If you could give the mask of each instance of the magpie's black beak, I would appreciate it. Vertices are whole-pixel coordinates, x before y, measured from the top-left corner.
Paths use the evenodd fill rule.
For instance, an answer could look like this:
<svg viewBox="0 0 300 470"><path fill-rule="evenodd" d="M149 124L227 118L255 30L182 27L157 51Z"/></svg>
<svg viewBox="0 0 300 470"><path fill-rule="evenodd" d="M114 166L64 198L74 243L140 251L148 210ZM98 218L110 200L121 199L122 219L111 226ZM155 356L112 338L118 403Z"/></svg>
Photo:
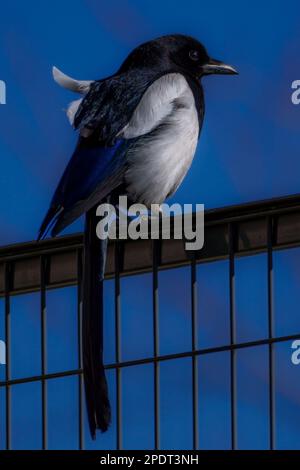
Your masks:
<svg viewBox="0 0 300 470"><path fill-rule="evenodd" d="M231 75L238 74L237 70L231 66L214 59L209 59L208 63L201 66L203 75L214 74L229 74Z"/></svg>

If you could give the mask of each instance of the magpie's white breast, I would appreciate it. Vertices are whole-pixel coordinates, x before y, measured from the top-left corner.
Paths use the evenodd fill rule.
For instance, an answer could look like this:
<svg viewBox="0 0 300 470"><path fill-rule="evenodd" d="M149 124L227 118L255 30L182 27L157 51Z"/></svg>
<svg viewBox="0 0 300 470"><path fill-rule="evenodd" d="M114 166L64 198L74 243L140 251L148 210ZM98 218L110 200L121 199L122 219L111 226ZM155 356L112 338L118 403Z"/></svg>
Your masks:
<svg viewBox="0 0 300 470"><path fill-rule="evenodd" d="M134 200L149 206L154 203L160 204L177 189L185 176L193 160L197 144L199 132L199 120L193 93L185 77L179 73L169 73L156 80L146 91L129 122L121 132L119 136L128 139L134 139L127 154L128 168L125 174L125 182L128 195Z"/></svg>

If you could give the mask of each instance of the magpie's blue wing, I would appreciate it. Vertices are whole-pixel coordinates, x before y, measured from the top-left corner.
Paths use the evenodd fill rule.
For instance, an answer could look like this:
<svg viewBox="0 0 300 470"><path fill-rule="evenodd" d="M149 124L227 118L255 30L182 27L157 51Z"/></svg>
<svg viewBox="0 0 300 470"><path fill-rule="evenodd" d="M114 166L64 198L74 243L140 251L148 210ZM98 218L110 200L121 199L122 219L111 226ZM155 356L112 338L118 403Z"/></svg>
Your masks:
<svg viewBox="0 0 300 470"><path fill-rule="evenodd" d="M113 146L107 147L92 144L88 139L80 139L78 144L69 162L54 194L47 214L41 226L38 239L43 238L52 227L51 234L55 236L75 220L104 198L114 189L121 184L126 165L124 154L126 152L127 144L126 140L117 140Z"/></svg>
<svg viewBox="0 0 300 470"><path fill-rule="evenodd" d="M157 73L152 70L141 74L132 71L114 76L92 83L89 91L83 99L75 116L74 123L75 128L79 130L81 136L79 142L54 194L50 207L40 229L38 239L43 238L52 227L51 236L56 235L94 205L99 202L115 188L121 184L126 166L126 155L127 141L118 139L118 135L126 125L150 83L155 80Z"/></svg>

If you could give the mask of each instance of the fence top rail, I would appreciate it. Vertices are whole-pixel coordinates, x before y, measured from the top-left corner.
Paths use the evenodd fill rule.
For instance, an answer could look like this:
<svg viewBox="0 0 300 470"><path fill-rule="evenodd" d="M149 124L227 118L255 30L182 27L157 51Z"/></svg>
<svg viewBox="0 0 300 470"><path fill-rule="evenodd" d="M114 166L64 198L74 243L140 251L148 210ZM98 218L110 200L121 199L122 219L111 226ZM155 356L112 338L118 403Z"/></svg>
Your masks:
<svg viewBox="0 0 300 470"><path fill-rule="evenodd" d="M258 218L268 215L277 214L281 214L293 211L300 211L300 192L299 194L291 195L235 205L226 206L207 210L205 210L205 225L207 226L235 221ZM77 248L82 246L83 238L82 233L76 233L71 235L67 235L55 238L50 238L40 241L31 241L7 245L0 247L0 262L6 258L14 256L22 256L23 253L30 257L33 254L43 254L51 251L52 253Z"/></svg>
<svg viewBox="0 0 300 470"><path fill-rule="evenodd" d="M237 256L259 253L267 250L268 244L268 219L273 219L272 249L286 248L300 245L300 194L289 196L209 210L205 211L205 239L203 249L195 253L197 262L205 262L229 258L229 223L235 227L234 253ZM77 280L78 255L83 247L83 235L79 233L51 239L47 239L39 242L33 241L0 247L0 296L4 295L5 289L5 264L9 264L12 272L10 281L11 293L16 293L37 290L40 285L40 261L42 256L47 258L48 262L47 287L56 287L75 284ZM152 270L152 245L151 240L125 240L124 245L124 257L121 275L148 272ZM185 251L183 240L162 240L159 267L164 268L186 265L190 262L191 257L189 253ZM115 263L114 258L114 242L109 244L106 272L107 277L114 276Z"/></svg>

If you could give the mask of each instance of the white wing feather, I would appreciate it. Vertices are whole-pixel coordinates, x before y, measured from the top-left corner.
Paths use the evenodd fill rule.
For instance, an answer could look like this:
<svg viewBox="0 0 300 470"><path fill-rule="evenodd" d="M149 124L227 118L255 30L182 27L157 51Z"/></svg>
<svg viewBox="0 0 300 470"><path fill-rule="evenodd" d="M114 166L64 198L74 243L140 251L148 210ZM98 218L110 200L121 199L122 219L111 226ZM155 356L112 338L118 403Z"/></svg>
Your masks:
<svg viewBox="0 0 300 470"><path fill-rule="evenodd" d="M56 67L55 66L52 68L52 72L54 80L62 87L81 94L84 94L88 92L91 84L94 82L90 80L77 80L65 74Z"/></svg>
<svg viewBox="0 0 300 470"><path fill-rule="evenodd" d="M64 88L81 94L85 94L88 92L93 81L83 80L76 80L65 74L56 67L54 66L52 70L53 77L56 83L57 83ZM71 102L68 107L66 112L70 123L73 126L76 113L81 103L83 98L76 100Z"/></svg>

